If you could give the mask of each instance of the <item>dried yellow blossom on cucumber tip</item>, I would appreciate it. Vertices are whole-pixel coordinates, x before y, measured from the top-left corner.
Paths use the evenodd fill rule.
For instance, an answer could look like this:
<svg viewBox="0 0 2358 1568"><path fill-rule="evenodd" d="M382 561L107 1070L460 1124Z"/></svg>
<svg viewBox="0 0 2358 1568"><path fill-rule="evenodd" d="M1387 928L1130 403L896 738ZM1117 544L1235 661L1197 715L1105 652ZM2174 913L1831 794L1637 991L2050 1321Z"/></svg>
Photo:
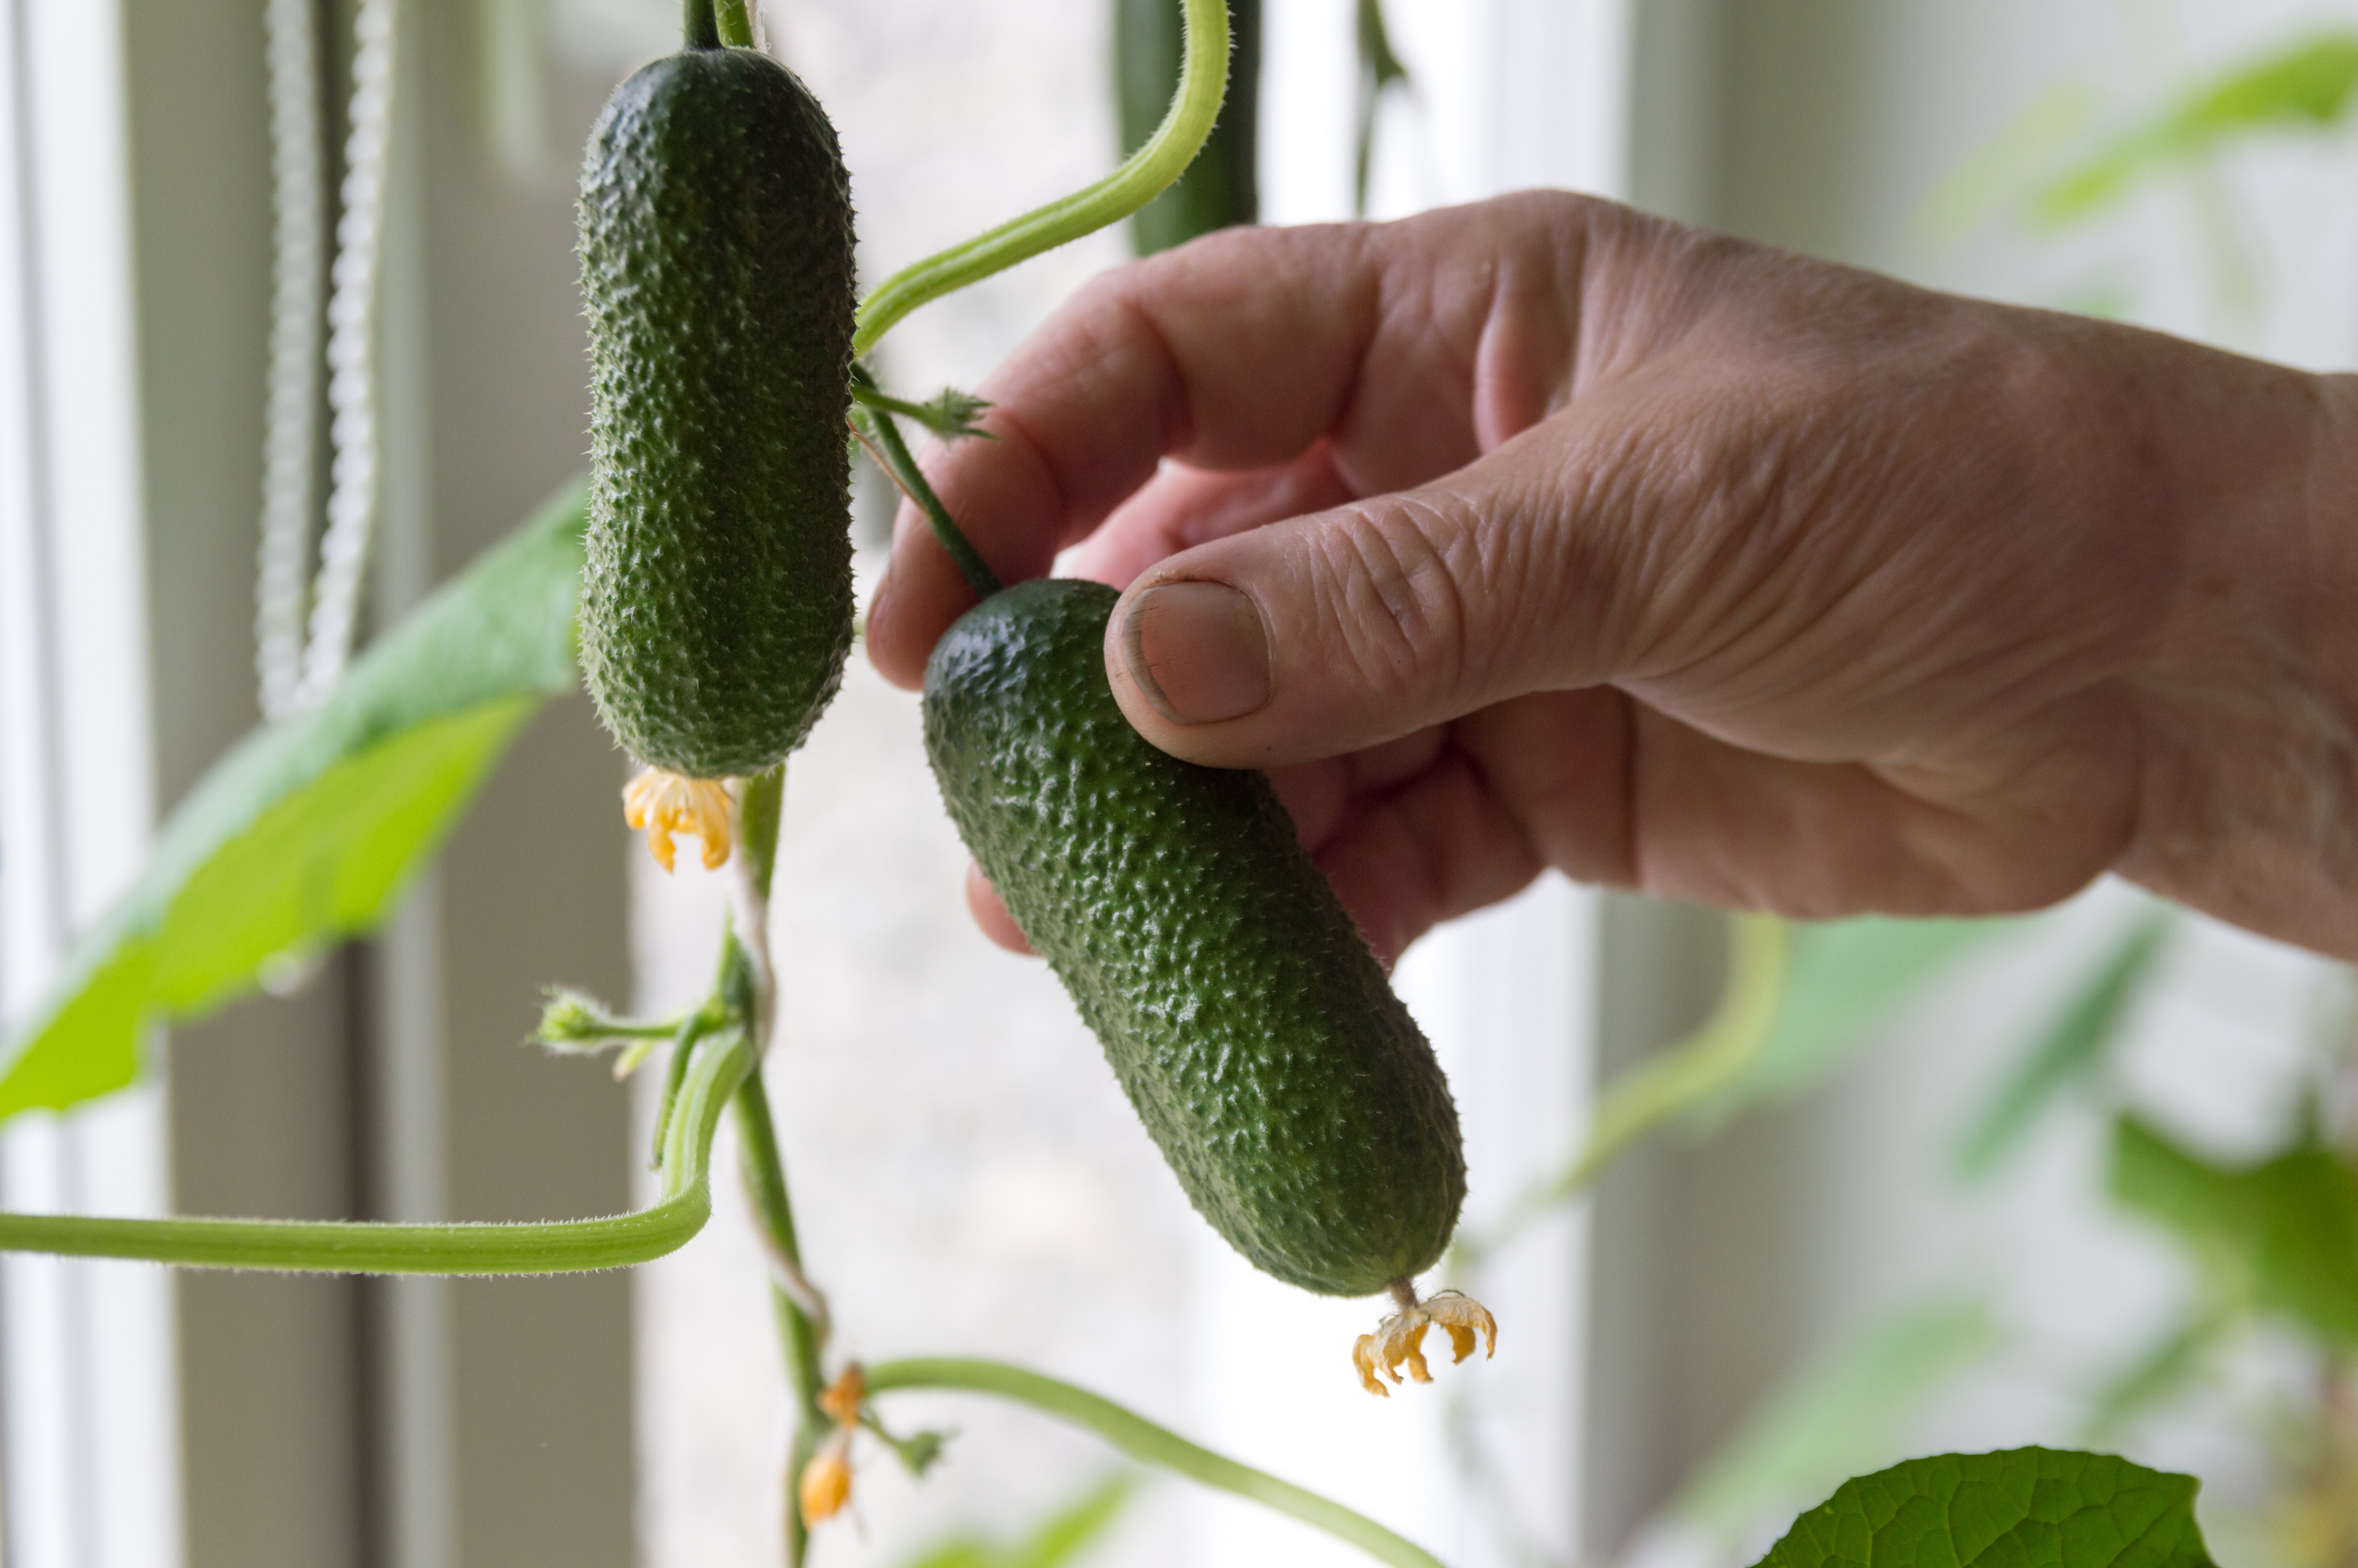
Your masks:
<svg viewBox="0 0 2358 1568"><path fill-rule="evenodd" d="M1382 1319L1375 1332L1358 1337L1352 1353L1353 1364L1363 1388L1375 1395L1389 1397L1384 1377L1395 1384L1402 1382L1401 1367L1406 1366L1408 1378L1418 1382L1432 1382L1429 1368L1422 1349L1427 1329L1439 1326L1450 1340L1454 1361L1463 1363L1474 1351L1477 1333L1486 1343L1486 1357L1496 1355L1497 1320L1479 1303L1454 1290L1444 1291L1424 1301L1418 1301L1408 1281L1396 1281L1391 1290L1401 1310Z"/></svg>
<svg viewBox="0 0 2358 1568"><path fill-rule="evenodd" d="M730 850L730 800L721 781L692 779L650 767L633 779L623 791L628 827L646 833L650 852L667 873L674 868L676 834L687 834L701 839L703 865L709 871L726 862Z"/></svg>

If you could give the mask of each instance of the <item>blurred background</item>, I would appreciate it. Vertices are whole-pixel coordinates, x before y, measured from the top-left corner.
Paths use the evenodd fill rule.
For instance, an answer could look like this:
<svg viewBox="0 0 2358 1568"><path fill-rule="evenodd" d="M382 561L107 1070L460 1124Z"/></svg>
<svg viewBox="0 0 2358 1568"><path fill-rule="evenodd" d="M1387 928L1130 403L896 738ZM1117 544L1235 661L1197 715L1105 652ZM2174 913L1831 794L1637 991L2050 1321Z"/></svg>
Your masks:
<svg viewBox="0 0 2358 1568"><path fill-rule="evenodd" d="M2104 887L2033 921L1776 931L1548 881L1414 948L1398 979L1447 1063L1466 1126L1473 1190L1458 1276L1499 1314L1499 1355L1372 1401L1346 1360L1372 1308L1305 1297L1253 1274L1196 1222L1050 976L974 933L957 892L965 860L921 760L915 704L854 662L843 696L793 767L773 923L784 1016L770 1074L809 1262L851 1355L990 1354L1046 1369L1380 1519L1460 1568L1745 1564L1844 1476L1939 1449L2092 1444L2197 1475L2214 1554L2234 1565L2358 1563L2358 1195L2345 1148L2357 1012L2344 971ZM269 399L288 314L336 324L335 214L369 212L380 236L344 383L295 383L317 417L289 470L334 492L330 421L363 403L375 535L356 617L386 626L580 467L587 394L570 219L578 146L607 91L678 37L670 0L0 0L0 1017L14 1022L140 862L156 823L257 715L255 572ZM1263 0L1254 153L1262 222L1379 217L1556 184L1951 290L2117 318L2320 370L2358 353L2358 4L2267 0ZM0 1260L0 1529L11 1568L547 1563L741 1568L775 1562L785 1404L761 1262L728 1182L713 1226L679 1255L626 1276L458 1283L176 1275L128 1264ZM544 711L390 927L157 1044L143 1085L81 1111L0 1129L0 1199L8 1208L480 1219L587 1215L641 1202L651 1090L521 1045L548 980L662 1011L701 992L721 914L713 879L656 871L619 820L624 766L578 697ZM1120 156L1111 0L771 0L763 33L829 105L851 169L868 279L1093 178ZM903 1422L956 1429L946 1460L921 1483L863 1446L854 1512L817 1546L821 1564L1341 1564L1345 1549L1247 1505L1127 1470L1093 1441L1013 1408L903 1397ZM925 309L882 349L881 375L904 395L973 384L1080 282L1130 254L1114 229ZM1628 1107L1666 1061L1689 1069L1595 1182L1566 1181L1599 1108ZM871 577L892 503L867 474L855 522ZM311 294L286 288L287 236L309 222ZM1763 1007L1710 1022L1730 983ZM317 164L287 161L308 111Z"/></svg>

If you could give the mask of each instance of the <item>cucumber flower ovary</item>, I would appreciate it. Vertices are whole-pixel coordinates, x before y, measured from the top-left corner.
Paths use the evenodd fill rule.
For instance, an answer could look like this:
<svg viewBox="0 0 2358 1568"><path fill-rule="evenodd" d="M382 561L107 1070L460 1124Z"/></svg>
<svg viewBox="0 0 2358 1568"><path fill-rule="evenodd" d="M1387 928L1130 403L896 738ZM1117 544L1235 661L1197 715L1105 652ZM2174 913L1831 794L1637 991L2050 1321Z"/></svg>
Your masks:
<svg viewBox="0 0 2358 1568"><path fill-rule="evenodd" d="M858 1426L866 1394L865 1374L858 1363L851 1363L816 1400L820 1409L835 1422L835 1428L820 1444L797 1479L797 1494L804 1520L814 1523L827 1519L841 1510L850 1497L852 1479L849 1459L850 1438Z"/></svg>
<svg viewBox="0 0 2358 1568"><path fill-rule="evenodd" d="M1497 1330L1496 1319L1479 1303L1454 1290L1445 1290L1420 1303L1410 1281L1401 1278L1390 1287L1400 1310L1383 1319L1374 1333L1359 1336L1351 1356L1363 1388L1378 1396L1390 1397L1383 1377L1397 1384L1402 1381L1400 1368L1405 1363L1409 1378L1421 1383L1433 1381L1422 1347L1426 1330L1438 1326L1449 1336L1455 1362L1462 1363L1474 1350L1477 1332L1486 1343L1486 1358L1495 1355Z"/></svg>
<svg viewBox="0 0 2358 1568"><path fill-rule="evenodd" d="M729 859L731 838L730 797L721 781L692 779L651 766L633 778L623 791L626 820L631 828L646 832L650 852L667 873L675 867L675 834L689 834L702 840L702 862L707 870L716 870Z"/></svg>

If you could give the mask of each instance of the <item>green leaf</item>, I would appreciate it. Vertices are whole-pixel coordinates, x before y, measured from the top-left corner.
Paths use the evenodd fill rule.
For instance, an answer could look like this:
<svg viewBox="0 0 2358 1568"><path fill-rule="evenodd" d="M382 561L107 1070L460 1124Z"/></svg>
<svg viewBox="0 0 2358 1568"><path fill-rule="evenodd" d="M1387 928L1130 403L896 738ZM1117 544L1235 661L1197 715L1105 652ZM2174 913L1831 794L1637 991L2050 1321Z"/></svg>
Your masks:
<svg viewBox="0 0 2358 1568"><path fill-rule="evenodd" d="M2122 1033L2145 979L2150 972L2172 925L2167 914L2156 913L2138 920L2104 962L2090 972L2060 1015L2020 1058L1970 1122L1958 1148L1957 1164L1967 1177L1985 1176L2012 1151L2055 1097L2091 1070Z"/></svg>
<svg viewBox="0 0 2358 1568"><path fill-rule="evenodd" d="M1779 1007L1767 1033L1738 1070L1693 1108L1702 1120L1717 1120L1754 1102L1789 1098L1818 1082L1872 1041L1876 1032L1966 956L1996 935L2019 928L2017 923L1994 920L1909 920L1872 917L1823 924L1794 924Z"/></svg>
<svg viewBox="0 0 2358 1568"><path fill-rule="evenodd" d="M1801 1516L1756 1568L1848 1568L1854 1564L1901 1564L1918 1568L2212 1568L2190 1506L2199 1484L2190 1476L2153 1471L2112 1455L2035 1449L1916 1459L1846 1483L1824 1504Z"/></svg>
<svg viewBox="0 0 2358 1568"><path fill-rule="evenodd" d="M911 1563L910 1568L1066 1568L1102 1539L1135 1492L1135 1477L1118 1472L1096 1485L1012 1542L1001 1543L976 1537L963 1537L932 1547Z"/></svg>
<svg viewBox="0 0 2358 1568"><path fill-rule="evenodd" d="M2264 127L2321 128L2340 122L2358 96L2358 35L2336 32L2312 36L2273 56L2222 74L2201 84L2149 122L2117 138L2093 159L2050 184L2033 199L2032 217L2053 225L2079 220L2115 201L2147 176L2217 149L2223 144Z"/></svg>
<svg viewBox="0 0 2358 1568"><path fill-rule="evenodd" d="M2176 1230L2230 1298L2241 1298L2258 1310L2292 1318L2333 1345L2358 1346L2358 1175L2326 1149L2308 1144L2246 1169L2228 1168L2205 1161L2140 1119L2125 1117L2116 1123L2111 1188L2118 1202Z"/></svg>
<svg viewBox="0 0 2358 1568"><path fill-rule="evenodd" d="M2003 1338L1985 1300L1943 1296L1911 1303L1833 1345L1806 1365L1772 1395L1671 1506L1674 1515L1729 1541L1741 1536L1772 1510L1820 1493L1844 1477L1903 1452L1909 1428L1956 1375L1994 1349Z"/></svg>
<svg viewBox="0 0 2358 1568"><path fill-rule="evenodd" d="M574 687L574 603L581 564L582 492L573 487L372 646L321 706L260 728L227 754L192 790L164 827L139 879L71 954L60 982L0 1054L0 1119L31 1108L60 1109L128 1085L136 1075L142 1029L153 1020L195 1017L256 986L265 968L373 925L388 914L409 876L432 855L514 734L546 697Z"/></svg>

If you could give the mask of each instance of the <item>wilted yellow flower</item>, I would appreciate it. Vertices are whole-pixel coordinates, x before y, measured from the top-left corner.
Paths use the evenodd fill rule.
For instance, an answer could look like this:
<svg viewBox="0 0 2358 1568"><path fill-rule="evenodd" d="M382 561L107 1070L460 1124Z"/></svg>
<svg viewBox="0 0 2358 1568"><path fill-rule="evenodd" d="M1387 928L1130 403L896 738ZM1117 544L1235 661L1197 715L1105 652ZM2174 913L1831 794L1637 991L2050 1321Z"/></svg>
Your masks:
<svg viewBox="0 0 2358 1568"><path fill-rule="evenodd" d="M864 1370L858 1362L847 1364L841 1374L817 1396L817 1403L838 1426L848 1429L857 1424L860 1408L865 1401Z"/></svg>
<svg viewBox="0 0 2358 1568"><path fill-rule="evenodd" d="M1421 1346L1428 1327L1442 1327L1451 1342L1454 1361L1462 1362L1473 1352L1477 1333L1486 1340L1487 1355L1495 1355L1497 1327L1494 1316L1478 1303L1456 1291L1444 1291L1420 1303L1404 1281L1394 1287L1401 1310L1383 1319L1374 1333L1358 1337L1351 1357L1363 1387L1373 1394L1389 1397L1383 1376L1396 1384L1402 1380L1400 1369L1405 1363L1409 1378L1421 1383L1433 1381Z"/></svg>
<svg viewBox="0 0 2358 1568"><path fill-rule="evenodd" d="M849 1458L849 1447L866 1397L864 1371L859 1363L851 1362L816 1399L818 1406L837 1425L805 1466L797 1483L803 1519L813 1523L831 1518L844 1507L851 1494L852 1477Z"/></svg>
<svg viewBox="0 0 2358 1568"><path fill-rule="evenodd" d="M730 845L730 807L728 794L719 781L689 779L660 769L646 768L625 787L626 820L631 828L645 830L651 853L667 872L673 869L675 853L673 837L676 832L693 835L702 841L702 861L707 870L717 869L728 860Z"/></svg>
<svg viewBox="0 0 2358 1568"><path fill-rule="evenodd" d="M801 1511L806 1522L816 1523L831 1518L843 1509L851 1493L852 1476L849 1458L850 1428L839 1427L826 1441L805 1466L799 1479L798 1494Z"/></svg>

